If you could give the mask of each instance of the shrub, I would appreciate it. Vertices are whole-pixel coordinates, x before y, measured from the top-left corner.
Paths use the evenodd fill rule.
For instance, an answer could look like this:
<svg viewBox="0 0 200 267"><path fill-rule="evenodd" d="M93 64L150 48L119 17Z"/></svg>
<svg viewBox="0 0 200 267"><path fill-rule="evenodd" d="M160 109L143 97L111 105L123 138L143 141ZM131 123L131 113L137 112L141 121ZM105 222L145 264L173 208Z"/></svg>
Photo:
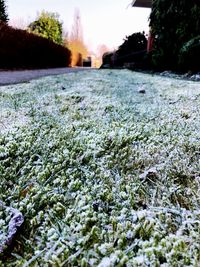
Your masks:
<svg viewBox="0 0 200 267"><path fill-rule="evenodd" d="M70 50L47 39L27 32L27 31L12 28L0 21L0 68L5 68L9 69L14 68L42 68L61 67L65 67L70 65L71 58L71 54Z"/></svg>
<svg viewBox="0 0 200 267"><path fill-rule="evenodd" d="M6 8L5 1L4 0L0 0L0 21L2 21L6 23L7 21L8 23L8 16Z"/></svg>
<svg viewBox="0 0 200 267"><path fill-rule="evenodd" d="M31 32L43 37L44 37L58 44L62 44L62 24L59 20L59 16L57 13L45 12L43 11L35 21L31 23L28 27L29 32Z"/></svg>
<svg viewBox="0 0 200 267"><path fill-rule="evenodd" d="M164 70L169 69L174 70L178 70L179 53L183 45L193 38L199 35L200 31L200 0L176 0L172 1L164 0L152 0L152 11L150 17L150 24L152 33L155 37L154 48L152 57L155 68L159 70Z"/></svg>
<svg viewBox="0 0 200 267"><path fill-rule="evenodd" d="M116 51L116 55L115 64L118 66L122 66L127 63L138 63L142 61L146 53L147 43L147 39L145 36L144 32L136 32L138 33L134 33L131 35L126 37L124 40L123 44L119 46L118 50Z"/></svg>
<svg viewBox="0 0 200 267"><path fill-rule="evenodd" d="M195 72L200 71L200 35L196 37L185 43L180 51L179 58L179 68L184 71L191 70L189 71Z"/></svg>

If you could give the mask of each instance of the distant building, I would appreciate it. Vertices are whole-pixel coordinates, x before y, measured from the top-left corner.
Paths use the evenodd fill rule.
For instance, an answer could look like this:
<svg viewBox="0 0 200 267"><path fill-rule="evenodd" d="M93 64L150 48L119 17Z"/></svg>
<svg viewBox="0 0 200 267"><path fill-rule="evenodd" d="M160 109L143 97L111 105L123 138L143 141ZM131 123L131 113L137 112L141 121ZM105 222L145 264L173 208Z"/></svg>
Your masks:
<svg viewBox="0 0 200 267"><path fill-rule="evenodd" d="M151 8L152 6L152 0L133 0L131 4L133 8L134 7L147 8ZM149 31L148 42L147 47L147 51L150 52L152 50L154 37L153 37L151 33L151 28Z"/></svg>
<svg viewBox="0 0 200 267"><path fill-rule="evenodd" d="M95 56L91 54L91 55L84 59L83 60L83 65L81 66L86 67L96 68L97 67L96 64L96 60Z"/></svg>
<svg viewBox="0 0 200 267"><path fill-rule="evenodd" d="M86 57L88 58L83 59L83 65L81 66L86 67L91 67L92 65L92 60L90 56Z"/></svg>

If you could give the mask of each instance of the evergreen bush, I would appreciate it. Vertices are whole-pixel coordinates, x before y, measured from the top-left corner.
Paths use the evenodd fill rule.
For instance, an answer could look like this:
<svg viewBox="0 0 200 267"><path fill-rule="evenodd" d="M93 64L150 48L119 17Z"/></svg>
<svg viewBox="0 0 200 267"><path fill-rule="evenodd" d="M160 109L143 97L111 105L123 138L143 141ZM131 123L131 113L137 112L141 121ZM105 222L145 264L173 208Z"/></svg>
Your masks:
<svg viewBox="0 0 200 267"><path fill-rule="evenodd" d="M0 0L0 21L2 21L6 23L8 22L8 15L6 9L5 1L4 0Z"/></svg>
<svg viewBox="0 0 200 267"><path fill-rule="evenodd" d="M116 52L116 57L115 64L119 66L123 66L126 63L138 63L142 61L146 53L147 45L147 39L144 33L145 32L138 32L136 33L131 34L133 35L127 36L125 38L123 43L119 47L117 51Z"/></svg>
<svg viewBox="0 0 200 267"><path fill-rule="evenodd" d="M179 70L183 67L179 65L181 61L180 57L185 53L181 52L183 46L192 39L197 37L200 33L200 0L176 0L172 1L164 0L152 0L152 11L150 17L150 24L152 32L155 37L154 48L152 59L154 64L154 68L161 70L169 69L174 70ZM188 68L192 63L193 62L188 62Z"/></svg>
<svg viewBox="0 0 200 267"><path fill-rule="evenodd" d="M189 70L193 72L197 72L200 71L200 35L196 37L185 43L180 51L179 58L179 65L181 69L181 70L185 71Z"/></svg>

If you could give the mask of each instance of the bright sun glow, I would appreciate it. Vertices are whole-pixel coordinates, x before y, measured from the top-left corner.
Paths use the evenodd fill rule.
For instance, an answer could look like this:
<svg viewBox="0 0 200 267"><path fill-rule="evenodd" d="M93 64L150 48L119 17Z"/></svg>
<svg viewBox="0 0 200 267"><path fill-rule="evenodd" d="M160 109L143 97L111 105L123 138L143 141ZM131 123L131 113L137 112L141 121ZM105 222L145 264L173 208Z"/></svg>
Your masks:
<svg viewBox="0 0 200 267"><path fill-rule="evenodd" d="M63 22L64 30L70 33L71 28L73 21L73 16L75 8L79 8L82 22L85 42L91 50L95 51L98 45L104 44L111 49L116 48L123 42L123 38L127 35L130 35L135 32L142 31L148 32L148 20L150 12L150 9L142 8L132 8L130 4L131 0L103 0L99 1L83 0L56 0L58 1L52 0L45 1L37 0L8 0L7 3L9 16L11 25L16 24L23 27L34 20L38 13L43 10L57 12L60 14L60 18Z"/></svg>

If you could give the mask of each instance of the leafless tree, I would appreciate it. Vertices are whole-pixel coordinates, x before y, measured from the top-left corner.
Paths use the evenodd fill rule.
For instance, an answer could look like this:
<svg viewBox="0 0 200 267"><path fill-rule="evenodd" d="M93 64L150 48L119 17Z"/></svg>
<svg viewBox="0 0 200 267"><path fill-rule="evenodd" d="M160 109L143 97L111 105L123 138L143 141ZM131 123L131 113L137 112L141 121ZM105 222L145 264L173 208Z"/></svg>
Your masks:
<svg viewBox="0 0 200 267"><path fill-rule="evenodd" d="M80 67L82 59L86 58L88 54L87 48L85 44L84 43L83 33L83 29L81 21L81 17L79 9L76 8L74 12L74 19L70 35L69 39L65 42L66 46L71 50L72 54L72 66L76 66L79 65Z"/></svg>

